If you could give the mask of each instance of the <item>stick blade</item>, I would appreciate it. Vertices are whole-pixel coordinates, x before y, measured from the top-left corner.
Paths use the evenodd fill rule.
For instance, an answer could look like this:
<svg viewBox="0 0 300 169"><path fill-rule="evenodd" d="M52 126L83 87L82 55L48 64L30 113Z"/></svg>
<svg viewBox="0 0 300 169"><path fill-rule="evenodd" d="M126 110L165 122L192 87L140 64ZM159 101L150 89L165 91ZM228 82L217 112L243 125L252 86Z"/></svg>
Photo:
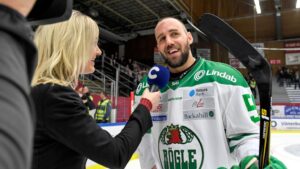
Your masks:
<svg viewBox="0 0 300 169"><path fill-rule="evenodd" d="M257 82L264 83L270 83L270 76L264 76L271 74L271 70L269 65L266 59L253 47L249 49L249 42L241 35L236 31L228 24L221 19L216 16L212 14L204 14L201 18L199 25L199 29L205 33L209 37L224 47L232 54L243 63L243 65L254 75Z"/></svg>

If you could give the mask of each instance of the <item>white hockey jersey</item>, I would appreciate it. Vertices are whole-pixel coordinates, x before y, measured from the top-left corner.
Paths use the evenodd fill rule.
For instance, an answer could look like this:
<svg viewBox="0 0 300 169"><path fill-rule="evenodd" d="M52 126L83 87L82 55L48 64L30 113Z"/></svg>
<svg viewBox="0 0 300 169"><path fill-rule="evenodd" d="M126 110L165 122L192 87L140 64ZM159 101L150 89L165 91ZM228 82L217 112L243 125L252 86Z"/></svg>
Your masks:
<svg viewBox="0 0 300 169"><path fill-rule="evenodd" d="M220 167L230 168L232 165L237 164L243 158L248 155L258 154L259 142L259 117L257 113L255 102L247 83L241 74L236 70L226 64L199 59L187 73L182 77L176 80L170 81L166 87L160 91L162 92L161 101L157 109L151 113L153 124L151 131L145 135L139 147L140 161L142 169L151 169L156 163L157 169L216 169ZM137 104L144 90L148 85L145 77L142 82L139 84L135 93L135 102Z"/></svg>

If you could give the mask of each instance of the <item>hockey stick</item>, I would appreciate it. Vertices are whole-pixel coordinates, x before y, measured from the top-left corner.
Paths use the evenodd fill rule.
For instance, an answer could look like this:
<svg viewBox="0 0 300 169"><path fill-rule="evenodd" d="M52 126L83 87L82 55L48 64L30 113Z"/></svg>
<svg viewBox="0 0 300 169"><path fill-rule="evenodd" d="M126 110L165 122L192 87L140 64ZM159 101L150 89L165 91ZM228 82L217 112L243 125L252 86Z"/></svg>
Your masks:
<svg viewBox="0 0 300 169"><path fill-rule="evenodd" d="M221 19L214 15L210 14L204 14L201 18L199 25L199 29L206 34L208 38L224 47L239 60L243 63L243 64L253 76L257 83L259 93L260 107L260 135L259 158L259 168L261 169L269 164L270 142L270 137L271 103L272 83L271 68L269 64L265 58L242 36L236 31L228 24Z"/></svg>

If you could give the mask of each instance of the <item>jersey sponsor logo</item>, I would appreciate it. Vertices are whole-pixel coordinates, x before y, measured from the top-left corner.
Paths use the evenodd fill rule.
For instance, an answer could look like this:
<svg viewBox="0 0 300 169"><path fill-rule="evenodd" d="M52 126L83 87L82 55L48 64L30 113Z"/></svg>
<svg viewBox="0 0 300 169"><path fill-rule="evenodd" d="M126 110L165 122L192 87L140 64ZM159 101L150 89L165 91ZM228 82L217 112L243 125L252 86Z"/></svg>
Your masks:
<svg viewBox="0 0 300 169"><path fill-rule="evenodd" d="M159 158L161 165L163 169L173 169L177 168L186 169L201 169L203 164L204 158L204 153L202 144L200 140L196 134L192 130L185 126L175 125L172 124L162 129L158 142L158 146Z"/></svg>
<svg viewBox="0 0 300 169"><path fill-rule="evenodd" d="M193 89L189 92L189 96L192 97L196 95L196 91L197 90Z"/></svg>
<svg viewBox="0 0 300 169"><path fill-rule="evenodd" d="M203 94L208 92L208 89L206 88L197 88L196 90L197 94L200 93L202 93Z"/></svg>
<svg viewBox="0 0 300 169"><path fill-rule="evenodd" d="M137 86L136 93L138 93L142 90L141 89L149 87L148 83L144 82L142 83L141 83Z"/></svg>
<svg viewBox="0 0 300 169"><path fill-rule="evenodd" d="M172 97L174 98L169 98L168 101L181 100L182 100L182 97Z"/></svg>
<svg viewBox="0 0 300 169"><path fill-rule="evenodd" d="M201 79L202 79L202 78L205 74L206 71L205 70L201 70L197 72L196 72L194 76L194 78L197 82L198 81Z"/></svg>
<svg viewBox="0 0 300 169"><path fill-rule="evenodd" d="M179 85L179 81L177 80L178 81L173 81L171 82L171 86L175 86Z"/></svg>
<svg viewBox="0 0 300 169"><path fill-rule="evenodd" d="M215 109L215 101L213 97L194 97L190 99L187 99L183 100L182 104L183 110L202 110L204 108L211 109Z"/></svg>
<svg viewBox="0 0 300 169"><path fill-rule="evenodd" d="M167 116L165 115L160 115L156 116L150 116L152 117L152 121L166 121L167 120Z"/></svg>
<svg viewBox="0 0 300 169"><path fill-rule="evenodd" d="M152 112L161 112L162 110L163 105L161 104L159 104L155 110Z"/></svg>
<svg viewBox="0 0 300 169"><path fill-rule="evenodd" d="M197 72L196 72L194 76L194 78L197 82L198 81L204 77L205 76L217 76L224 79L228 80L234 83L237 82L237 79L232 75L227 74L227 72L222 72L215 70L210 70L204 71L206 70L201 70Z"/></svg>
<svg viewBox="0 0 300 169"><path fill-rule="evenodd" d="M213 90L215 90L211 87L206 87L208 88L199 88L191 89L187 91L184 91L184 96L186 97L190 97L201 96L199 97L206 96L213 96Z"/></svg>
<svg viewBox="0 0 300 169"><path fill-rule="evenodd" d="M207 119L211 120L209 119L215 119L215 112L212 110L205 110L201 109L199 110L195 110L183 111L183 119L186 120L194 120Z"/></svg>
<svg viewBox="0 0 300 169"><path fill-rule="evenodd" d="M196 88L198 89L193 89L189 92L189 96L191 97L196 96L202 96L207 95L208 91L208 89L206 88Z"/></svg>
<svg viewBox="0 0 300 169"><path fill-rule="evenodd" d="M192 107L195 108L199 108L204 107L204 100L200 98L199 100L194 100L193 104L192 102Z"/></svg>
<svg viewBox="0 0 300 169"><path fill-rule="evenodd" d="M167 112L168 108L168 106L169 105L165 104L160 103L155 110L150 113L158 113Z"/></svg>

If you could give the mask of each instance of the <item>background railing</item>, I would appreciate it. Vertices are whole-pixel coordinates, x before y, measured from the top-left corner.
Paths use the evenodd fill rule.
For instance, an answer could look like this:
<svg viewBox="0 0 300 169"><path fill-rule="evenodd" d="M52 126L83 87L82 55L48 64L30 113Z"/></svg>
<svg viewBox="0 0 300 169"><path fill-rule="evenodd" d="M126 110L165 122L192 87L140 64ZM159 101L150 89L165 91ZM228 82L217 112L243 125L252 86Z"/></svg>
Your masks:
<svg viewBox="0 0 300 169"><path fill-rule="evenodd" d="M137 71L131 70L128 66L126 67L123 65L108 57L103 56L101 59L97 59L95 64L96 71L92 74L86 75L82 75L80 78L81 83L89 88L89 90L92 95L94 99L94 104L97 105L100 99L99 95L100 91L105 91L108 96L111 100L113 109L116 113L116 121L127 121L130 114L130 92L134 91L140 80L142 76L146 73L149 68L149 66L137 62L133 62L136 70L136 67L141 68Z"/></svg>

